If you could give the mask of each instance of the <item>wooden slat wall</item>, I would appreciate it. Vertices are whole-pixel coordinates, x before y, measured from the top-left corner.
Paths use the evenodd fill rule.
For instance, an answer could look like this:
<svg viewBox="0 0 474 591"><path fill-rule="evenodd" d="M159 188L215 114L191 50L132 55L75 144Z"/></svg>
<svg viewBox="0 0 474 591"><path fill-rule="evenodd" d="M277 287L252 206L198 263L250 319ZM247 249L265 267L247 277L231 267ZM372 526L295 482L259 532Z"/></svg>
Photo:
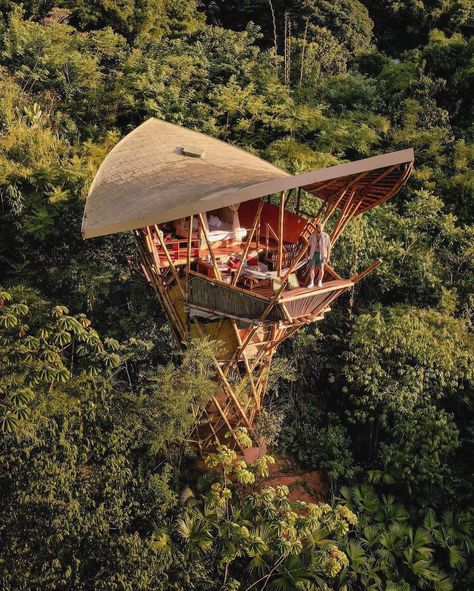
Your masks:
<svg viewBox="0 0 474 591"><path fill-rule="evenodd" d="M317 292L305 298L301 298L293 301L286 302L285 306L292 319L296 319L303 316L312 315L322 310L325 306L325 302L334 299L335 292L331 291L320 295ZM334 290L342 293L345 289L340 290Z"/></svg>
<svg viewBox="0 0 474 591"><path fill-rule="evenodd" d="M230 286L228 287L221 284L216 284L204 279L197 277L193 277L189 283L189 304L230 315L235 317L253 319L259 319L267 308L268 303L261 299L245 293ZM268 316L266 320L271 321L279 320L286 318L280 309L274 309Z"/></svg>

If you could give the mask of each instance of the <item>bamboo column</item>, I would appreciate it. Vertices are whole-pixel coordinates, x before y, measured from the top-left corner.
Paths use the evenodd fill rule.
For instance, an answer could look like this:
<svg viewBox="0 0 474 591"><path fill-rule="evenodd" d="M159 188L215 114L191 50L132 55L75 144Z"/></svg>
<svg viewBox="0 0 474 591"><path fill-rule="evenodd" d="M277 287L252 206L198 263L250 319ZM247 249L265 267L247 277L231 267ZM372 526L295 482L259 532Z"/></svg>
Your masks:
<svg viewBox="0 0 474 591"><path fill-rule="evenodd" d="M283 248L284 226L285 197L285 193L283 190L280 194L279 212L278 235L278 251L277 270L277 274L280 278L281 275L283 259Z"/></svg>
<svg viewBox="0 0 474 591"><path fill-rule="evenodd" d="M253 237L257 227L260 221L260 217L261 213L264 203L263 197L260 201L250 234L249 234L247 242L243 252L241 262L236 272L233 280L232 285L236 285L240 276L241 270L245 263L251 243Z"/></svg>
<svg viewBox="0 0 474 591"><path fill-rule="evenodd" d="M198 215L201 229L204 235L205 239L211 258L213 262L214 270L215 275L218 280L222 280L221 274L218 265L213 248L212 247L206 227L204 223L203 215L200 212Z"/></svg>

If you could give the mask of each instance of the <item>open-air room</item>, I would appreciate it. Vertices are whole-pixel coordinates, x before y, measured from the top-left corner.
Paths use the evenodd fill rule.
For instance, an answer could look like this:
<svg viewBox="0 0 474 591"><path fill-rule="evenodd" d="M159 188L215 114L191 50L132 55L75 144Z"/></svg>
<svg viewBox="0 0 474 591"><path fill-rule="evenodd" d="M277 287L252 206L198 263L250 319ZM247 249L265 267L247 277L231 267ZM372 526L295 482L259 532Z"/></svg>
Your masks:
<svg viewBox="0 0 474 591"><path fill-rule="evenodd" d="M353 277L343 278L337 272L337 240L352 218L385 201L397 192L410 173L413 161L413 150L406 150L293 176L251 154L202 134L157 120L149 120L117 145L104 162L91 188L84 218L84 236L88 237L133 229L142 256L138 267L163 298L170 299L170 307L178 306L182 324L194 316L211 323L225 317L247 324L279 322L292 327L322 318L332 301L351 287L381 262L376 261ZM321 258L321 240L324 235L327 253ZM303 211L302 203L311 211Z"/></svg>

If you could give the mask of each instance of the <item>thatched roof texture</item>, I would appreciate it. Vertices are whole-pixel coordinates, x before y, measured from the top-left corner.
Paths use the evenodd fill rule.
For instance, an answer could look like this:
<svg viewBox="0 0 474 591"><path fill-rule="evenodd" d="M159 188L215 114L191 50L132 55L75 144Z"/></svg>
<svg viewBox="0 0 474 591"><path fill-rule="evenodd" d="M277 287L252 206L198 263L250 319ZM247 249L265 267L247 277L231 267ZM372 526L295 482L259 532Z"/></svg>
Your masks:
<svg viewBox="0 0 474 591"><path fill-rule="evenodd" d="M357 188L357 194L351 199L361 201L357 214L386 200L396 193L409 174L413 161L413 151L409 149L299 175L293 176L263 160L230 144L191 130L158 119L149 119L121 140L103 161L91 186L85 209L82 230L84 238L105 235L165 222L239 203L293 188L300 187L325 200L332 198L347 186ZM344 207L344 198L338 203L338 207Z"/></svg>

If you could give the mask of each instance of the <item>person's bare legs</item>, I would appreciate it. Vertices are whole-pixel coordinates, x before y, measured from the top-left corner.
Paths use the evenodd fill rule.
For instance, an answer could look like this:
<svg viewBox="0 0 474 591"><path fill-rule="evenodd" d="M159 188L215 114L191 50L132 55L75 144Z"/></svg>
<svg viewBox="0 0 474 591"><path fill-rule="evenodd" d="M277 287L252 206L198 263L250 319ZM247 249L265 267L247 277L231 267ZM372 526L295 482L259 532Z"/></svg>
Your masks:
<svg viewBox="0 0 474 591"><path fill-rule="evenodd" d="M320 288L322 285L322 280L324 276L324 264L325 266L324 260L320 265L317 277L317 284ZM314 271L313 273L313 279L314 277Z"/></svg>
<svg viewBox="0 0 474 591"><path fill-rule="evenodd" d="M322 281L322 278L324 274L324 268L323 270L324 262L323 265L319 265L314 267L310 267L309 275L310 281L307 287L310 288L314 287L315 283L314 283L316 271L316 269L318 269L317 280L317 285L320 280Z"/></svg>

